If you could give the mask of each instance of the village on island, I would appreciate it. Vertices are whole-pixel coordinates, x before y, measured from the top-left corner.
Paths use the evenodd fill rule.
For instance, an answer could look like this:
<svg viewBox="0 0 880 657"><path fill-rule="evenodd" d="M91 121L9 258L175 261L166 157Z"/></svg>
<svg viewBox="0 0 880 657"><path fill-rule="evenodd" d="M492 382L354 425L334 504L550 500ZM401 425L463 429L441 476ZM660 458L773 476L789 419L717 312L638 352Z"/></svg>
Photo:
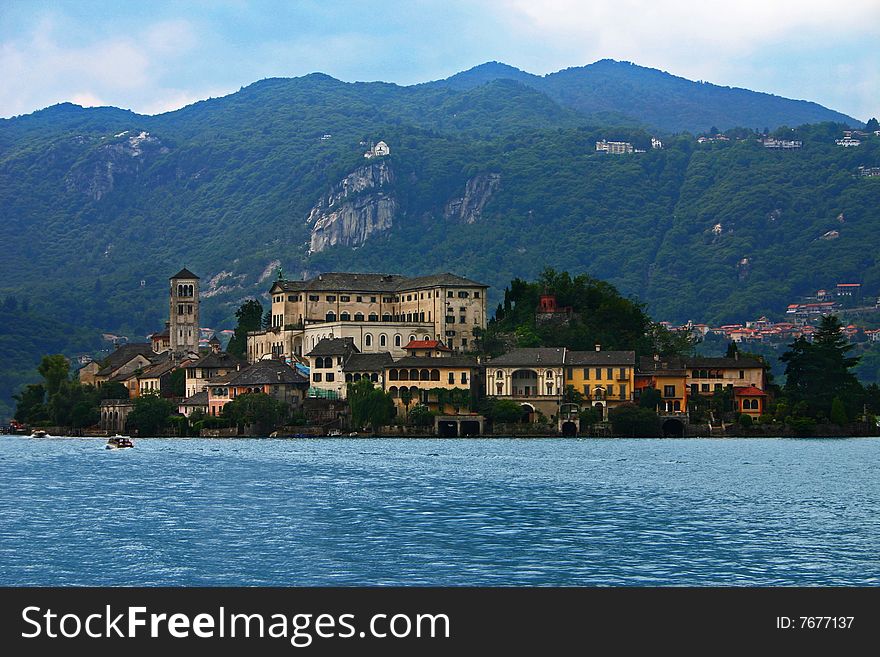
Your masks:
<svg viewBox="0 0 880 657"><path fill-rule="evenodd" d="M516 348L496 357L476 355L476 344L487 325L487 285L450 273L414 277L365 273L325 273L304 281L286 280L280 274L270 287L271 311L267 328L247 332L244 358L225 352L215 334L206 344L200 338L200 277L185 268L170 277L169 318L165 329L150 336L150 342L121 344L105 359L88 363L77 372L80 385L108 386L125 393L100 401L100 422L83 433L105 435L132 432L129 418L139 398L157 397L172 401L177 417L200 421L200 436L264 435L320 436L357 434L467 436L492 435L610 435L609 414L623 405L634 406L650 389L664 436L708 435L714 430L711 419L699 427L689 420L694 398L726 393L735 416L746 415L756 420L767 411L766 364L749 357L637 357L635 350L609 351L599 344L584 352L561 347ZM226 406L248 395L269 397L286 408L275 426L224 422ZM377 390L387 402L386 423L375 427L369 414L359 413L352 396L366 396ZM572 309L558 306L554 294L544 294L534 312L538 322L565 322ZM185 395L174 395L172 380L183 371ZM479 413L489 399L497 413ZM173 436L175 423L163 432Z"/></svg>

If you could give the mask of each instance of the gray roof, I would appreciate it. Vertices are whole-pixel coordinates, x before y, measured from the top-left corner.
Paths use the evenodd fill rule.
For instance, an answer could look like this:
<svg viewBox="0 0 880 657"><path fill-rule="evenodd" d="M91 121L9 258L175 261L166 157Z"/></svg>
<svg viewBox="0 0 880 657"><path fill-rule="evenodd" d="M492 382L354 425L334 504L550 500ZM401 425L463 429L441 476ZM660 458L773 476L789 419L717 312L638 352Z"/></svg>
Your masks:
<svg viewBox="0 0 880 657"><path fill-rule="evenodd" d="M433 357L413 356L407 356L396 361L388 367L394 367L428 369L444 367L454 367L458 368L467 367L478 367L476 357L466 356Z"/></svg>
<svg viewBox="0 0 880 657"><path fill-rule="evenodd" d="M173 359L169 358L157 362L143 371L141 378L146 378L159 377L176 369L177 365Z"/></svg>
<svg viewBox="0 0 880 657"><path fill-rule="evenodd" d="M494 358L487 362L487 368L495 365L506 366L525 366L529 367L542 366L562 366L564 363L565 348L526 348L516 349L510 352Z"/></svg>
<svg viewBox="0 0 880 657"><path fill-rule="evenodd" d="M353 343L353 338L322 338L306 356L324 356L345 355L360 352Z"/></svg>
<svg viewBox="0 0 880 657"><path fill-rule="evenodd" d="M684 359L685 365L690 368L723 369L721 368L731 369L738 368L742 369L757 368L763 368L763 365L757 360L750 358L704 357L694 357Z"/></svg>
<svg viewBox="0 0 880 657"><path fill-rule="evenodd" d="M380 371L386 366L394 362L390 352L380 352L378 353L354 353L349 356L343 367L343 372L351 372Z"/></svg>
<svg viewBox="0 0 880 657"><path fill-rule="evenodd" d="M216 353L210 353L200 358L197 361L188 363L183 367L188 368L234 368L240 364L244 365L246 361L226 352L220 352Z"/></svg>
<svg viewBox="0 0 880 657"><path fill-rule="evenodd" d="M687 369L687 365L684 359L679 357L661 357L656 360L651 356L644 356L639 359L639 372L644 373L650 373L660 371L667 371L674 370L678 371Z"/></svg>
<svg viewBox="0 0 880 657"><path fill-rule="evenodd" d="M181 402L181 405L190 406L208 406L208 395L207 391L201 391L187 398Z"/></svg>
<svg viewBox="0 0 880 657"><path fill-rule="evenodd" d="M176 274L170 278L171 280L180 279L199 279L200 277L196 275L184 267Z"/></svg>
<svg viewBox="0 0 880 657"><path fill-rule="evenodd" d="M274 384L299 384L308 385L308 379L286 363L274 360L261 360L238 372L228 380L228 385L240 386Z"/></svg>
<svg viewBox="0 0 880 657"><path fill-rule="evenodd" d="M129 343L119 347L105 359L106 365L96 374L101 375L107 375L123 366L134 358L139 355L146 357L148 360L156 356L150 343Z"/></svg>
<svg viewBox="0 0 880 657"><path fill-rule="evenodd" d="M567 351L566 355L565 364L574 366L587 365L594 365L598 366L609 365L627 365L631 366L635 365L636 359L634 351L594 351Z"/></svg>
<svg viewBox="0 0 880 657"><path fill-rule="evenodd" d="M393 274L367 273L326 272L306 281L277 280L273 285L273 289L278 286L285 291L338 291L343 290L385 293L442 286L481 287L487 289L487 285L450 273L442 273L417 277L409 277Z"/></svg>

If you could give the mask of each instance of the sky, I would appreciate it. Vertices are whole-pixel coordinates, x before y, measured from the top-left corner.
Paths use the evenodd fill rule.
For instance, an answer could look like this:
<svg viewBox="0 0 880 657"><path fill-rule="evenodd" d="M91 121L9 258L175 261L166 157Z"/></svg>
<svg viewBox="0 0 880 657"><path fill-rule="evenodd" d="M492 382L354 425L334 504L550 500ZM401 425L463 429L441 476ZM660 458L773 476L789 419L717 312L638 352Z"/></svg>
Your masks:
<svg viewBox="0 0 880 657"><path fill-rule="evenodd" d="M111 105L149 114L174 110L197 100L229 94L263 77L293 77L319 71L345 81L381 81L410 84L443 78L487 61L500 61L539 75L608 58L629 61L691 79L813 101L863 120L880 115L880 0L518 0L370 0L153 0L0 0L0 118L23 114L66 100L85 106Z"/></svg>

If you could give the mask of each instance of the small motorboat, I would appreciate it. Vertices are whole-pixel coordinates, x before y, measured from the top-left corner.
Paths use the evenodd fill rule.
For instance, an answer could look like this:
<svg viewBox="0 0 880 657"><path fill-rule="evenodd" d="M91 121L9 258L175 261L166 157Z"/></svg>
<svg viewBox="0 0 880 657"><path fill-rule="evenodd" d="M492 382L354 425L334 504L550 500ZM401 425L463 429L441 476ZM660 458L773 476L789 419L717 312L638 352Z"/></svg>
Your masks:
<svg viewBox="0 0 880 657"><path fill-rule="evenodd" d="M31 437L36 438L43 438L48 436L49 434L45 430L41 430L37 429L39 430L34 430L31 435Z"/></svg>
<svg viewBox="0 0 880 657"><path fill-rule="evenodd" d="M108 440L105 448L109 450L114 449L133 448L134 446L130 438L126 436L115 435Z"/></svg>

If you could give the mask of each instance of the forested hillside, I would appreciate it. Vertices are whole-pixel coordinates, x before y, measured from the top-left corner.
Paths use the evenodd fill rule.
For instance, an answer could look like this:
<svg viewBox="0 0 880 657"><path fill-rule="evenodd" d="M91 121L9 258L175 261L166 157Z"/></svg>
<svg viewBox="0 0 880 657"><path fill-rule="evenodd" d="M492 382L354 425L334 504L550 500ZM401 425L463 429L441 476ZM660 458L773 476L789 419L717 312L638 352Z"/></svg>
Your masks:
<svg viewBox="0 0 880 657"><path fill-rule="evenodd" d="M777 135L804 141L801 150L774 151L763 148L750 128L784 122L796 126L800 104L776 105L774 117L731 133L731 141L708 146L627 113L628 97L596 114L540 88L489 70L477 81L472 70L447 83L403 87L381 83L345 84L320 73L296 79L264 80L227 97L209 100L160 116L142 116L113 108L84 109L67 103L0 123L0 241L4 244L0 298L28 299L28 313L3 317L0 370L27 371L39 358L34 332L71 352L92 350L94 336L103 330L142 339L166 318L167 277L185 266L202 276L204 325L227 327L241 299L264 292L280 265L289 278L331 270L385 271L406 274L451 271L491 284L493 305L512 278L534 278L547 266L604 279L644 302L654 319L720 321L779 311L792 296L844 279L863 283L868 294L880 292L877 225L880 218L880 178L858 177L858 166L880 166L880 138L867 137L857 149L834 145L846 125L831 123L777 130ZM648 152L614 156L595 153L596 140L625 139ZM379 139L390 145L391 155L368 161L363 154ZM735 125L710 121L715 111L707 100L704 124L724 130ZM331 236L312 252L318 224ZM646 73L629 65L633 89ZM761 98L747 94L743 107L761 106ZM651 136L663 138L663 150L651 150ZM4 399L18 379L7 375ZM738 100L726 107L735 117Z"/></svg>

